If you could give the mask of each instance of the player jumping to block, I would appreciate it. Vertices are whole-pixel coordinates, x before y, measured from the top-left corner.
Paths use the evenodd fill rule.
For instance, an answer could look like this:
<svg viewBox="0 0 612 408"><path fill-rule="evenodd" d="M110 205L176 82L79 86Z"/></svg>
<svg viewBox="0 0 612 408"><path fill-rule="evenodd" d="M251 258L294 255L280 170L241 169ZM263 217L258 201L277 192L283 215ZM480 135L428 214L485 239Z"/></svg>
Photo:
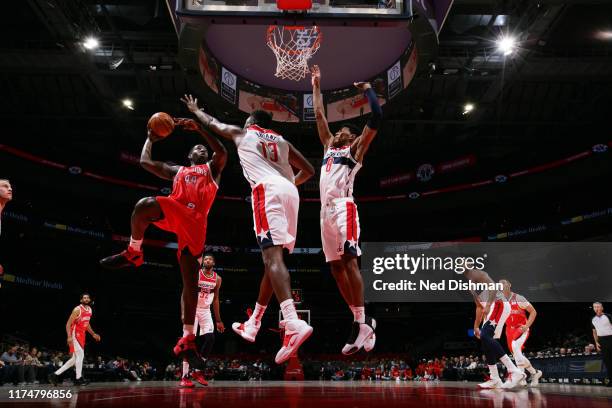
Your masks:
<svg viewBox="0 0 612 408"><path fill-rule="evenodd" d="M370 84L366 82L354 83L355 87L365 93L372 112L367 124L361 131L351 124L341 125L335 134L331 134L325 114L320 86L321 72L316 64L312 69L313 100L319 137L324 149L324 155L320 174L321 224L321 236L324 254L341 294L352 312L354 319L350 335L341 352L346 355L353 354L363 348L369 352L374 346L376 321L365 314L364 287L357 259L362 254L359 245L360 228L357 208L353 196L354 178L361 167L366 153L379 128L382 116L382 111L375 93Z"/></svg>
<svg viewBox="0 0 612 408"><path fill-rule="evenodd" d="M312 327L298 317L291 294L290 277L283 258L283 248L292 253L297 235L297 221L299 205L299 195L296 187L313 176L314 168L296 148L279 134L269 129L272 119L269 113L262 111L255 111L250 114L242 128L222 123L210 115L199 109L197 102L191 95L185 95L183 101L191 112L211 131L231 141L236 145L243 172L252 189L252 204L255 234L262 253L265 270L260 286L259 295L255 309L249 320L243 323L235 323L231 326L235 332L248 341L253 342L260 327L261 319L273 293L279 302L283 317L281 324L285 330L283 344L275 359L276 363L280 364L287 360L313 332ZM298 173L294 175L292 166L298 169Z"/></svg>

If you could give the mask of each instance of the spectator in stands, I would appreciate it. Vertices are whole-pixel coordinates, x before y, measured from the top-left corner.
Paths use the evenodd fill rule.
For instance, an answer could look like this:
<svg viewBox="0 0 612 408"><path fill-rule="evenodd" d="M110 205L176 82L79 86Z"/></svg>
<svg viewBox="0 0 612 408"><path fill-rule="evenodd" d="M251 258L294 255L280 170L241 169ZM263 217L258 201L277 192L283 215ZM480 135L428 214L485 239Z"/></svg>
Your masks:
<svg viewBox="0 0 612 408"><path fill-rule="evenodd" d="M17 345L10 348L6 351L0 356L0 360L4 363L5 367L3 377L0 382L4 383L11 382L15 385L22 384L25 382L24 378L23 361L19 355L19 349Z"/></svg>

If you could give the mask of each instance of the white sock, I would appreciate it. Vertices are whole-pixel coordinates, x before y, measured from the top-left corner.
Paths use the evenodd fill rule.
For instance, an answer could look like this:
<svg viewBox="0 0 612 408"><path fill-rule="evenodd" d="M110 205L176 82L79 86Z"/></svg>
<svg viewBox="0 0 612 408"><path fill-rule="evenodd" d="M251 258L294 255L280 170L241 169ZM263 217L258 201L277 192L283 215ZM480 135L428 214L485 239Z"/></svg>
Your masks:
<svg viewBox="0 0 612 408"><path fill-rule="evenodd" d="M488 365L489 370L491 379L494 380L499 380L501 381L498 370L497 365Z"/></svg>
<svg viewBox="0 0 612 408"><path fill-rule="evenodd" d="M298 319L297 313L294 304L293 299L290 298L280 303L280 306L284 320L293 320Z"/></svg>
<svg viewBox="0 0 612 408"><path fill-rule="evenodd" d="M184 360L182 366L182 377L188 377L189 373L189 364L188 362Z"/></svg>
<svg viewBox="0 0 612 408"><path fill-rule="evenodd" d="M352 309L354 320L355 321L359 323L365 323L365 307L363 306L353 306Z"/></svg>
<svg viewBox="0 0 612 408"><path fill-rule="evenodd" d="M189 325L183 324L183 337L185 337L191 334L194 334L194 325Z"/></svg>
<svg viewBox="0 0 612 408"><path fill-rule="evenodd" d="M500 358L500 360L504 365L507 368L508 372L516 372L521 373L521 372L511 360L507 354Z"/></svg>
<svg viewBox="0 0 612 408"><path fill-rule="evenodd" d="M267 305L260 305L260 304L256 302L254 310L251 315L249 319L250 323L260 323L263 316L267 307Z"/></svg>
<svg viewBox="0 0 612 408"><path fill-rule="evenodd" d="M129 247L136 251L141 251L141 247L143 240L144 239L136 240L134 238L130 237L130 242Z"/></svg>

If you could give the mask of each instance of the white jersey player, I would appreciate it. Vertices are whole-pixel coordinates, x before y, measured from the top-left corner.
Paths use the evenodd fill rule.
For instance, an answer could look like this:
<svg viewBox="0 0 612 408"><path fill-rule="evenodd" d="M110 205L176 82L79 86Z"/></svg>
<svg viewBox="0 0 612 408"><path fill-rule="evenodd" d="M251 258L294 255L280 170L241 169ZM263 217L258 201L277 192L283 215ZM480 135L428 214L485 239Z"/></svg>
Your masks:
<svg viewBox="0 0 612 408"><path fill-rule="evenodd" d="M298 317L291 294L290 277L283 259L283 248L292 251L296 241L299 198L296 186L302 184L314 174L314 168L295 147L280 135L269 129L272 121L271 115L264 111L253 111L242 128L222 123L198 108L197 99L185 94L183 101L205 126L215 133L233 142L236 146L244 174L252 189L252 205L255 235L261 248L265 270L254 312L246 322L231 325L234 331L248 341L253 342L260 327L262 317L273 292L279 302L284 319L281 323L285 334L283 345L276 356L275 361L280 364L289 359L312 333L312 327ZM292 168L298 168L298 173L294 175Z"/></svg>
<svg viewBox="0 0 612 408"><path fill-rule="evenodd" d="M214 338L215 326L211 312L211 304L214 311L217 331L223 333L225 329L220 313L220 299L219 295L222 282L222 278L214 271L215 261L214 256L210 254L206 254L202 259L202 266L198 273L198 297L194 329L194 333L202 339L202 344L200 350L200 355L205 359L211 352L214 344L215 336ZM194 385L189 378L189 364L185 359L183 362L183 374L179 386L182 387L193 387ZM197 371L191 375L201 384L207 386L207 382L201 372Z"/></svg>
<svg viewBox="0 0 612 408"><path fill-rule="evenodd" d="M374 347L376 321L365 315L363 283L357 260L361 253L359 246L360 228L357 207L353 198L353 189L355 177L362 165L363 159L372 141L376 135L382 116L382 112L376 95L370 84L365 82L355 83L355 87L366 94L372 113L366 126L361 130L349 124L344 125L333 135L329 129L325 114L320 88L320 69L315 65L312 70L313 101L316 117L318 133L324 149L320 178L321 215L321 237L324 254L343 297L353 314L354 319L351 332L342 352L346 355L355 353L363 347L368 352Z"/></svg>

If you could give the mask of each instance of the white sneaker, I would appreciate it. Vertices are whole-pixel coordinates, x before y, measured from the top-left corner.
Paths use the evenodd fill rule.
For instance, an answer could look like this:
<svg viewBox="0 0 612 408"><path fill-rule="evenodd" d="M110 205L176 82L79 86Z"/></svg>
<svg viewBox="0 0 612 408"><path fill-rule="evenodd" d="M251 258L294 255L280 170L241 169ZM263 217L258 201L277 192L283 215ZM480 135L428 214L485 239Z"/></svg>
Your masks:
<svg viewBox="0 0 612 408"><path fill-rule="evenodd" d="M524 379L520 381L519 385L523 387L526 387L527 385L527 381Z"/></svg>
<svg viewBox="0 0 612 408"><path fill-rule="evenodd" d="M527 377L526 376L525 374L519 371L515 372L513 372L509 373L507 380L504 382L502 388L507 389L511 389L517 387L521 382L523 380Z"/></svg>
<svg viewBox="0 0 612 408"><path fill-rule="evenodd" d="M375 333L372 333L372 336L368 339L365 342L363 347L366 352L370 352L374 347L376 342L376 337Z"/></svg>
<svg viewBox="0 0 612 408"><path fill-rule="evenodd" d="M364 346L365 342L371 338L374 334L374 331L376 327L376 321L370 317L366 316L365 323L361 323L353 322L353 328L349 339L345 345L342 350L342 354L346 355L350 355L355 353Z"/></svg>
<svg viewBox="0 0 612 408"><path fill-rule="evenodd" d="M503 384L501 380L502 379L491 379L483 383L477 384L478 388L485 389L495 389L502 388Z"/></svg>
<svg viewBox="0 0 612 408"><path fill-rule="evenodd" d="M533 387L538 387L539 385L539 380L542 376L543 374L541 370L537 370L535 374L532 374L530 382L530 386Z"/></svg>
<svg viewBox="0 0 612 408"><path fill-rule="evenodd" d="M256 321L254 322L247 320L246 322L242 323L235 322L232 324L232 328L235 333L239 335L244 339L250 342L255 342L255 338L259 330L261 323Z"/></svg>
<svg viewBox="0 0 612 408"><path fill-rule="evenodd" d="M276 364L281 364L289 359L292 355L296 353L301 344L312 334L313 328L304 321L299 319L293 319L291 320L287 320L281 321L281 327L284 327L284 334L283 345L276 355L275 360Z"/></svg>

